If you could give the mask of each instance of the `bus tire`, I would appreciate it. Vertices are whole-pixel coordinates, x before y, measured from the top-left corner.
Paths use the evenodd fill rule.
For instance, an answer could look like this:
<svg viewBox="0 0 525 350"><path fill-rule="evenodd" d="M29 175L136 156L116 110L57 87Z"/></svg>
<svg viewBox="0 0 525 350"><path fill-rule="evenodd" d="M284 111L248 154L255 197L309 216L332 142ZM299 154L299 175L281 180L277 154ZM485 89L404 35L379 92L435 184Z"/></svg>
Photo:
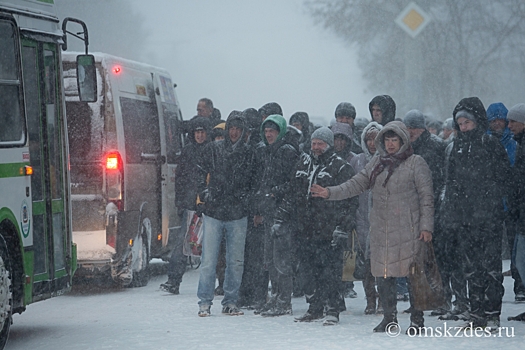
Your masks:
<svg viewBox="0 0 525 350"><path fill-rule="evenodd" d="M12 274L6 242L0 234L0 349L4 348L7 342L12 321L12 283L11 276Z"/></svg>

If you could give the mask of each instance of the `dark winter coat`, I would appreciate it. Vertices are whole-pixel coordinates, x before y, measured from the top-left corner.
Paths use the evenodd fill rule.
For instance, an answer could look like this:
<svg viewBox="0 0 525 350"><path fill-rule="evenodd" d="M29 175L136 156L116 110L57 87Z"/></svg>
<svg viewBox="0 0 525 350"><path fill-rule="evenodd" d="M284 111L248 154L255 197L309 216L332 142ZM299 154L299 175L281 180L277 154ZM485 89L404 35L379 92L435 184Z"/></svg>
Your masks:
<svg viewBox="0 0 525 350"><path fill-rule="evenodd" d="M420 155L427 163L432 173L435 203L437 203L443 186L444 178L443 170L445 161L445 152L446 144L442 139L426 130L419 136L417 140L411 143L415 154Z"/></svg>
<svg viewBox="0 0 525 350"><path fill-rule="evenodd" d="M244 143L244 134L246 130L246 124L240 112L234 111L229 116L226 123L226 139L219 141L211 142L205 147L200 164L201 168L199 179L201 191L201 200L205 202L203 213L218 220L225 221L237 220L247 216L249 209L250 197L253 192L254 176L254 162L253 149ZM232 124L243 128L243 134L236 143L232 144L228 131ZM209 173L209 182L206 180Z"/></svg>
<svg viewBox="0 0 525 350"><path fill-rule="evenodd" d="M198 165L201 158L205 146L209 143L210 127L209 119L204 117L197 117L188 124L188 139L189 143L183 148L180 156L177 161L177 166L175 172L175 205L180 209L196 210L196 201L199 190L198 176L200 172ZM203 144L198 144L195 139L194 134L197 128L203 128L207 134L207 139Z"/></svg>
<svg viewBox="0 0 525 350"><path fill-rule="evenodd" d="M387 153L382 141L384 133L392 129L404 142L397 154L405 152L410 146L410 140L407 128L403 123L395 121L386 125L378 134L375 141L378 152L361 172L348 181L336 187L330 187L330 201L336 201L346 198L355 196L369 189L372 191L372 207L370 215L370 254L372 275L376 277L404 277L408 275L410 264L419 258L423 243L419 238L422 231L433 232L434 214L432 176L428 166L421 156L413 154L403 161L393 172L387 183L383 185L388 175L388 170L381 171L372 185L370 179L373 171L380 160L380 156L386 157Z"/></svg>
<svg viewBox="0 0 525 350"><path fill-rule="evenodd" d="M511 182L512 185L510 190L511 192L510 197L511 219L518 223L518 232L525 233L525 143L523 139L525 134L525 132L521 132L520 134L514 135L514 138L517 142L517 146L515 158L515 162L513 172L513 178Z"/></svg>
<svg viewBox="0 0 525 350"><path fill-rule="evenodd" d="M481 101L475 97L462 99L453 111L454 125L457 135L453 142L446 147L446 170L445 186L442 193L441 220L444 227L450 229L458 229L463 225L488 221L500 224L503 218L503 203L502 199L508 192L508 184L504 181L510 167L506 151L496 138L486 134L488 124L485 109ZM476 128L466 132L461 132L455 116L461 110L465 110L473 114L475 118Z"/></svg>
<svg viewBox="0 0 525 350"><path fill-rule="evenodd" d="M375 97L370 101L369 106L369 112L373 121L372 107L376 104L381 108L382 112L382 120L380 124L384 126L388 123L395 120L396 106L394 100L388 95L380 95Z"/></svg>
<svg viewBox="0 0 525 350"><path fill-rule="evenodd" d="M265 146L262 151L264 156L263 160L262 175L258 192L255 199L258 205L258 214L267 217L270 221L274 217L277 206L281 201L288 184L292 177L299 157L299 153L288 141L284 136L287 130L285 118L273 118L270 115L263 123L261 127L261 133L264 129L265 125L269 120L275 122L284 132L280 133L278 138L271 146L264 137Z"/></svg>
<svg viewBox="0 0 525 350"><path fill-rule="evenodd" d="M310 154L303 153L295 167L294 176L290 182L289 189L279 207L275 218L285 221L295 220L297 224L297 233L300 238L319 240L330 242L336 226L348 233L355 227L355 214L358 204L357 198L335 202L325 200L321 198L313 198L310 193L310 188L313 183L325 187L340 184L352 177L355 173L350 165L344 160L336 155L331 146L327 151L317 158Z"/></svg>

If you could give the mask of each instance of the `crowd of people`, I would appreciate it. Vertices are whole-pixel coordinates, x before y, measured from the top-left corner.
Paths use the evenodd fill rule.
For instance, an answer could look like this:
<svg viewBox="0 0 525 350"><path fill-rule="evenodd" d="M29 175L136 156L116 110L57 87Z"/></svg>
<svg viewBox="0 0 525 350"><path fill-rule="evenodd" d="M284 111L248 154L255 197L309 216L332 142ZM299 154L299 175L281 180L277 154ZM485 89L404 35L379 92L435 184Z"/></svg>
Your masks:
<svg viewBox="0 0 525 350"><path fill-rule="evenodd" d="M233 110L225 121L209 98L199 100L196 116L186 123L187 143L179 158L176 173L176 205L183 224L195 217L202 221L202 251L198 291L199 317L210 316L214 295L222 295L222 314L243 315L246 309L267 318L293 314L291 297L305 296L309 308L305 314L295 317L296 322L322 321L323 326L338 324L340 312L346 310L344 296L356 297L352 282L342 282L343 253L350 248L352 231L357 234L357 245L365 258L366 271L363 285L366 298L365 314L383 314L383 320L372 331L383 332L397 321L397 301L403 281L408 282L406 293L410 301L410 333L418 333L424 325L424 313L412 302L415 297L408 275L413 263L421 260L426 247L432 243L443 284L444 303L429 314L444 320L465 320L465 327L480 327L494 331L499 328L503 294L502 245L504 234L509 245L515 301L525 301L525 142L525 103L518 104L508 110L502 103L494 103L486 108L478 97L463 98L456 106L451 117L440 123L417 110L411 110L402 118L396 118L396 104L389 95L379 95L369 102L370 119L357 117L352 103L342 102L337 106L330 126L313 126L306 112L295 112L287 122L278 103L270 102L258 109ZM177 295L186 266L183 244L186 232L184 224L169 263L168 281L160 287ZM525 320L525 312L515 318Z"/></svg>

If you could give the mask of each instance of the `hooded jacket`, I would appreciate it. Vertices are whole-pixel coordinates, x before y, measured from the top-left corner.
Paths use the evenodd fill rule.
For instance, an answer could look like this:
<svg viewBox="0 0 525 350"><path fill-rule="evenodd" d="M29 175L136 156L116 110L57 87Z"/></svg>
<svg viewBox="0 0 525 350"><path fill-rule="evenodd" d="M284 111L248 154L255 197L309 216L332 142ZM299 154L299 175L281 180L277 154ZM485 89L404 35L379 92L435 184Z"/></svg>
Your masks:
<svg viewBox="0 0 525 350"><path fill-rule="evenodd" d="M370 215L370 254L372 275L376 277L403 277L407 276L412 262L419 258L423 243L419 238L421 231L428 231L433 232L434 216L434 206L432 182L432 177L429 167L422 157L413 154L403 161L393 172L385 187L383 185L388 173L386 169L379 174L372 189L370 179L373 170L380 160L380 156L388 156L383 141L385 132L392 130L400 137L403 142L398 154L404 153L410 146L410 137L406 127L402 122L395 121L388 124L380 131L375 140L376 147L378 152L360 173L341 185L329 188L330 194L329 200L339 200L357 195L369 189L372 191L372 207Z"/></svg>
<svg viewBox="0 0 525 350"><path fill-rule="evenodd" d="M372 107L377 104L382 110L382 120L380 124L384 126L388 123L395 120L396 109L396 105L393 99L388 95L380 95L375 97L370 101L369 106L369 112L373 121Z"/></svg>
<svg viewBox="0 0 525 350"><path fill-rule="evenodd" d="M459 230L461 226L473 223L501 221L504 212L502 198L507 194L508 188L504 178L510 169L507 155L503 147L495 137L485 134L488 127L485 109L481 101L477 97L463 98L455 108L453 114L454 124L457 134L453 142L448 145L446 150L445 185L442 193L441 218L444 227ZM470 112L474 116L476 127L472 130L463 133L459 127L456 117L457 113L463 110Z"/></svg>
<svg viewBox="0 0 525 350"><path fill-rule="evenodd" d="M353 136L353 132L351 126L345 123L336 122L332 125L331 129L334 135L334 137L338 135L343 135L346 139L346 144L345 148L337 153L337 155L346 160L349 161L356 155L352 154Z"/></svg>
<svg viewBox="0 0 525 350"><path fill-rule="evenodd" d="M248 215L249 196L253 193L254 175L254 163L253 150L245 144L244 139L247 127L244 119L239 111L232 111L226 122L226 136L224 140L209 143L204 149L200 164L199 181L201 192L201 200L205 202L203 213L218 220L225 221L238 220ZM242 134L237 142L232 142L228 131L233 126L242 128ZM209 181L206 180L209 173Z"/></svg>
<svg viewBox="0 0 525 350"><path fill-rule="evenodd" d="M182 150L181 154L177 161L177 166L175 170L175 205L181 209L195 210L197 196L199 189L198 179L199 169L198 164L202 156L203 151L205 147L209 142L210 138L210 122L209 118L201 117L197 117L188 122L188 134L187 138L189 142ZM199 129L206 131L207 136L206 140L200 144L195 141L195 131Z"/></svg>
<svg viewBox="0 0 525 350"><path fill-rule="evenodd" d="M289 124L292 125L297 122L301 125L302 129L301 130L303 137L302 141L299 146L302 152L309 153L311 145L311 138L312 126L309 120L309 115L305 112L296 112L291 116L289 120Z"/></svg>
<svg viewBox="0 0 525 350"><path fill-rule="evenodd" d="M358 237L360 246L363 250L367 245L367 238L369 235L370 224L369 217L370 209L372 205L370 193L370 190L367 190L359 195L359 205L356 214L356 230ZM360 141L363 152L353 157L349 162L356 173L362 171L374 155L369 152L366 141L366 135L369 130L376 129L378 133L383 127L376 122L370 122L363 130L360 136ZM369 247L366 258L369 259Z"/></svg>
<svg viewBox="0 0 525 350"><path fill-rule="evenodd" d="M289 142L285 137L287 130L286 120L281 115L271 115L261 124L261 134L265 144L263 152L264 156L261 180L259 189L256 198L258 209L258 213L272 220L278 205L282 199L287 185L291 179L297 162L299 158L299 153ZM279 134L276 140L273 144L269 144L264 136L264 131L265 127L268 122L272 122L278 125L279 129Z"/></svg>

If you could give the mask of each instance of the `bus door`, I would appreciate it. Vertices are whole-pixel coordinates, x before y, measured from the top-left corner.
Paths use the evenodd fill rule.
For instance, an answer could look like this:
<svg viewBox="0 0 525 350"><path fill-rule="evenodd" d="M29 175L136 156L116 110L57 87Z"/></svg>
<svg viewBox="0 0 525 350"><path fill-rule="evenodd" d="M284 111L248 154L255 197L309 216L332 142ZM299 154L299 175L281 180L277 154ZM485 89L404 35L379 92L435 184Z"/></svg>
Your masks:
<svg viewBox="0 0 525 350"><path fill-rule="evenodd" d="M69 274L66 268L66 246L68 238L66 234L66 222L64 176L63 142L62 107L60 89L60 75L58 46L53 43L44 43L29 39L24 39L22 45L22 61L28 131L30 162L33 168L33 174L31 178L33 225L34 283L33 295L36 300L54 293L61 287L52 281Z"/></svg>

